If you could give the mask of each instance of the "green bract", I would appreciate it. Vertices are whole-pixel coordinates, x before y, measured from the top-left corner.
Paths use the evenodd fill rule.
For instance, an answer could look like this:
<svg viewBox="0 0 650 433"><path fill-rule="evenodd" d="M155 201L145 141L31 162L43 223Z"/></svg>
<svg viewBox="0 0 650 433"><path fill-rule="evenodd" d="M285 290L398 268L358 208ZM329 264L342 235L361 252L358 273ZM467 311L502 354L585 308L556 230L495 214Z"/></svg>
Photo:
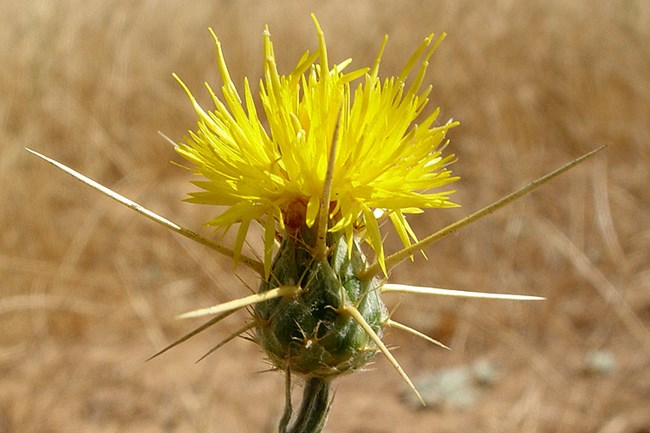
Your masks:
<svg viewBox="0 0 650 433"><path fill-rule="evenodd" d="M313 249L316 238L315 230L303 226L295 234L286 236L283 240L272 267L271 276L260 284L260 293L282 286L296 285L303 289L294 297L282 297L256 304L254 312L256 323L257 340L277 369L288 370L310 377L327 378L362 368L378 349L365 330L351 317L343 311L343 306L354 306L376 334L380 335L388 317L387 311L380 297L379 289L382 281L376 277L366 280L359 279L357 275L366 268L366 259L357 242L353 242L351 252L343 235L330 235L331 246L326 257L320 261L315 259Z"/></svg>

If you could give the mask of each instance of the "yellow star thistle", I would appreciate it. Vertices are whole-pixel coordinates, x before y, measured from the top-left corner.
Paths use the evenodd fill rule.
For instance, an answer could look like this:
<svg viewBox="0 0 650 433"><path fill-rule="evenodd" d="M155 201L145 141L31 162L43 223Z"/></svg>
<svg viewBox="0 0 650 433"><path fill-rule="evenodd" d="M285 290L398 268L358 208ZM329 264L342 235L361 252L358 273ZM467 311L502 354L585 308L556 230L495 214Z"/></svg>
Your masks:
<svg viewBox="0 0 650 433"><path fill-rule="evenodd" d="M329 391L332 379L361 369L380 351L424 404L415 386L381 339L385 328L401 329L441 346L446 346L410 327L391 320L380 294L397 293L521 300L542 299L534 296L473 292L385 283L387 269L444 237L523 196L598 152L602 147L580 157L500 199L418 241L404 216L428 208L457 206L447 198L453 191L431 191L456 180L447 167L455 160L454 155L443 155L446 131L459 123L450 121L442 126L434 126L439 110L423 116L431 87L420 90L431 56L443 38L426 37L398 76L380 80L377 73L386 41L385 37L373 66L344 73L351 60L329 67L324 35L314 16L320 46L314 54L305 53L289 76L279 75L268 28L264 34L264 77L259 83L259 98L265 117L260 119L248 80L244 80L243 100L230 77L218 38L214 35L222 84L222 100L208 87L216 108L210 112L203 110L179 77L199 116L198 129L175 148L206 179L193 182L204 190L191 194L190 202L227 206L227 210L207 223L225 230L238 222L240 226L233 250L212 241L148 209L68 167L37 152L29 151L111 198L163 226L250 267L262 276L257 293L217 305L185 313L181 317L215 316L207 322L155 353L154 358L243 308L251 312L251 320L203 356L210 354L235 337L246 333L261 346L273 367L286 373L286 407L278 429L282 433L321 433L330 407ZM252 220L264 226L264 263L241 254L241 250ZM385 258L378 219L389 216L405 248ZM305 381L303 401L292 425L291 374L301 375ZM378 260L370 265L357 240L366 238ZM415 77L407 86L407 78L419 64ZM276 237L282 242L274 255Z"/></svg>
<svg viewBox="0 0 650 433"><path fill-rule="evenodd" d="M191 193L190 202L228 206L228 210L206 223L226 230L235 223L240 224L234 248L236 261L252 220L260 221L265 230L264 263L265 275L269 276L277 223L281 230L306 225L312 228L319 216L330 152L335 149L327 223L330 232L343 232L350 246L355 232L365 229L366 237L385 273L384 254L377 218L388 215L405 247L417 240L404 215L425 209L457 206L447 198L453 191L430 191L457 180L446 167L456 159L453 154L443 155L446 131L459 123L451 120L441 126L434 126L439 109L423 117L431 87L421 88L430 57L444 37L428 36L416 50L399 76L380 80L378 74L385 38L373 67L346 72L350 59L330 67L324 35L316 18L312 15L318 33L319 45L315 53L304 53L291 73L285 76L278 73L273 45L267 27L264 33L264 77L259 84L259 98L265 117L261 118L248 81L244 79L244 93L242 99L229 74L219 40L213 31L220 74L223 81L221 99L207 86L215 105L214 111L205 111L178 77L199 116L198 127L176 150L195 166L196 173L206 179L193 182L204 191ZM411 84L406 79L419 62L419 68Z"/></svg>

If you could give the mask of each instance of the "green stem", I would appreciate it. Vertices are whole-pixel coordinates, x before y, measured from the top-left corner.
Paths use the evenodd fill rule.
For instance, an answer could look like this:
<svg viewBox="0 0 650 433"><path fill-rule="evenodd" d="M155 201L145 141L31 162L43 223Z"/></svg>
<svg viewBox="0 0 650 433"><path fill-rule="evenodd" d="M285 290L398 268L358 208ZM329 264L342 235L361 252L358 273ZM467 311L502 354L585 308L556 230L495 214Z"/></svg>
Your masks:
<svg viewBox="0 0 650 433"><path fill-rule="evenodd" d="M291 419L292 414L291 383L291 374L290 369L287 368L285 375L285 407L283 415L280 421L279 428L279 433L287 433L287 427Z"/></svg>
<svg viewBox="0 0 650 433"><path fill-rule="evenodd" d="M286 429L287 420L286 418L287 414L285 408L285 415L282 420L280 426L280 433L321 433L326 422L329 409L329 402L330 381L319 378L309 378L306 382L302 403L295 421L289 429ZM286 403L290 405L290 400Z"/></svg>

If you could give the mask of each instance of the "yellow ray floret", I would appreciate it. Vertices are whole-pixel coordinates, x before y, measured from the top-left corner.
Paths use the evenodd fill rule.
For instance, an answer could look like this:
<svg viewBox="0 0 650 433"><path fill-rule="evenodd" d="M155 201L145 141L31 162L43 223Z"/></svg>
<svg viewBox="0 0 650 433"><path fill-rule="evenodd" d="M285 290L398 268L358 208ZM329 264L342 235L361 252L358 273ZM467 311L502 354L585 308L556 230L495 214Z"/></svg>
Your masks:
<svg viewBox="0 0 650 433"><path fill-rule="evenodd" d="M202 190L191 194L190 202L226 206L226 210L207 223L225 229L240 223L235 249L238 254L252 220L260 221L267 232L265 238L265 263L267 276L273 254L273 237L268 232L284 228L289 219L299 216L299 224L311 227L325 211L329 232L342 231L351 240L356 228L362 227L382 267L384 255L375 210L379 209L390 218L406 247L416 238L403 215L427 208L457 206L448 199L451 192L438 189L456 180L447 166L456 158L453 154L443 155L446 132L459 123L452 121L436 126L438 110L423 115L431 88L422 86L429 59L442 38L427 37L417 49L399 76L380 80L378 72L385 39L373 67L346 71L351 59L330 66L323 32L315 18L319 47L314 53L306 52L288 75L281 75L277 70L275 53L268 28L264 32L264 75L259 84L259 96L255 98L248 80L243 82L243 95L239 93L229 74L219 40L214 33L219 70L223 82L220 97L207 85L215 106L213 111L204 110L181 81L199 117L198 126L176 150L193 165L192 169L204 179L193 182ZM323 210L321 204L330 154L334 146L329 207ZM415 77L407 78L414 69Z"/></svg>

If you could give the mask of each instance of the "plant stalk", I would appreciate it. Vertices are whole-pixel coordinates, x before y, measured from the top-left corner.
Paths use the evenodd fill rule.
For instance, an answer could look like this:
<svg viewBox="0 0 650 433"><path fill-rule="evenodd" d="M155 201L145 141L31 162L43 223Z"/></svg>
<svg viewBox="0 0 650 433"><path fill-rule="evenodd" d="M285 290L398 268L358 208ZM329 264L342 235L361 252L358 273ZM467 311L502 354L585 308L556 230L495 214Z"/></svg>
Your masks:
<svg viewBox="0 0 650 433"><path fill-rule="evenodd" d="M303 394L303 399L297 416L292 426L288 429L286 428L287 420L287 411L285 408L285 415L280 424L280 433L321 433L326 422L329 411L329 393L331 385L330 380L312 377L307 379ZM290 412L290 396L288 396L287 404Z"/></svg>

